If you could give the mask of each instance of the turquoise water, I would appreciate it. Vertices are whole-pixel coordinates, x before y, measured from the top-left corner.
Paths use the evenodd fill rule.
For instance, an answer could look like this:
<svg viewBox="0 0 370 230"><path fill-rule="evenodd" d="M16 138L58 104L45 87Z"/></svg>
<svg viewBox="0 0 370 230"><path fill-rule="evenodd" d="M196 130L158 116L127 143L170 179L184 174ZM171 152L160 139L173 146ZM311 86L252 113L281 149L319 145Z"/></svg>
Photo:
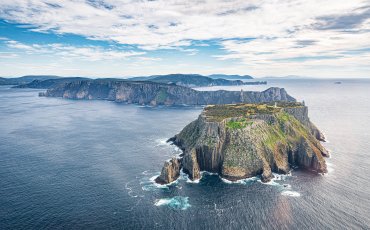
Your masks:
<svg viewBox="0 0 370 230"><path fill-rule="evenodd" d="M207 229L370 229L370 183L368 179L370 172L370 80L343 80L341 85L334 84L334 80L275 80L264 86L243 86L243 90L254 89L263 89L270 86L283 86L293 96L300 100L304 100L309 107L309 114L312 120L325 134L329 142L325 144L333 156L328 160L329 174L322 176L303 172L297 169L287 176L280 176L271 183L262 184L257 177L233 183L221 179L217 176L205 173L199 183L191 183L184 173L177 182L167 186L159 186L152 181L159 173L164 161L181 152L173 146L166 144L166 139L177 133L188 123L199 116L202 107L153 108L119 104L105 101L80 101L38 97L39 90L17 89L1 86L0 92L0 229ZM240 87L223 87L230 90L240 90Z"/></svg>

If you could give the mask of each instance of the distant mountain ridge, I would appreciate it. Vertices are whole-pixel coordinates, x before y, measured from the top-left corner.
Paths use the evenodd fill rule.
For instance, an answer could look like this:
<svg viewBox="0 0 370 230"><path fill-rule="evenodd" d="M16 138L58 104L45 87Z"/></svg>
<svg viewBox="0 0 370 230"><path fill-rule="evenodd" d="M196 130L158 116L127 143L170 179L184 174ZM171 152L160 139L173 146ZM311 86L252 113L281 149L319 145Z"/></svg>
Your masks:
<svg viewBox="0 0 370 230"><path fill-rule="evenodd" d="M92 80L88 78L78 77L61 77L59 78L50 79L44 80L33 80L32 82L25 84L21 84L14 87L12 88L27 88L46 89L56 87L57 85L71 82L75 81L88 80Z"/></svg>
<svg viewBox="0 0 370 230"><path fill-rule="evenodd" d="M147 81L156 82L160 83L173 84L189 87L220 86L244 85L257 84L266 84L266 81L248 82L244 82L241 80L230 80L222 78L222 76L227 77L237 76L235 75L212 75L212 77L195 74L169 74L167 75L156 75L145 77L138 77L130 78L127 80L142 81ZM253 79L251 78L245 78L248 79Z"/></svg>
<svg viewBox="0 0 370 230"><path fill-rule="evenodd" d="M103 78L98 80L113 81L147 81L159 83L169 84L173 84L188 87L195 87L218 86L224 86L247 85L252 85L267 84L267 81L249 81L245 82L241 80L230 80L218 78L213 78L197 74L170 74L166 75L155 75L143 77L135 77L126 79L116 78ZM45 89L52 88L60 84L64 84L70 82L82 80L91 80L93 79L82 77L61 77L49 75L35 76L30 75L19 78L14 78L0 79L0 84L4 81L3 85L18 85L13 88L34 88ZM221 75L224 76L237 76L235 75ZM212 76L215 77L216 75Z"/></svg>
<svg viewBox="0 0 370 230"><path fill-rule="evenodd" d="M219 74L211 74L213 75L208 75L208 77L215 79L221 78L224 79L233 79L246 80L255 79L252 76L248 75L235 75Z"/></svg>
<svg viewBox="0 0 370 230"><path fill-rule="evenodd" d="M32 81L37 80L41 81L51 79L56 79L61 78L60 76L50 75L27 75L25 76L20 77L16 78L5 78L1 77L0 80L0 85L18 85L31 83Z"/></svg>
<svg viewBox="0 0 370 230"><path fill-rule="evenodd" d="M161 76L178 75L189 76L189 77L193 76L206 77L213 79L218 79L235 80L249 80L254 79L252 76L248 75L239 75L233 74L235 75L223 74L213 74L209 75L193 74L184 74L179 73L175 74L171 74L157 75L143 76L131 77L126 79L133 80L150 80Z"/></svg>

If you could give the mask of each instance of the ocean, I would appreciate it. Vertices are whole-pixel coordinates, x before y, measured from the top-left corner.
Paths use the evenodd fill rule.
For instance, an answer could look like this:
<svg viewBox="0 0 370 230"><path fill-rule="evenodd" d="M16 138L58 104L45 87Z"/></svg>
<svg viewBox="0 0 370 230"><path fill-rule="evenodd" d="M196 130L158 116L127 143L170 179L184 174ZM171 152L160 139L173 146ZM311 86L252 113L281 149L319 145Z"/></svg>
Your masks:
<svg viewBox="0 0 370 230"><path fill-rule="evenodd" d="M216 175L204 173L202 179L195 183L188 180L186 175L182 175L176 182L168 186L157 186L152 180L159 174L165 160L182 152L165 141L177 133L187 124L197 118L203 108L190 106L174 107L151 107L122 104L106 101L83 101L38 97L38 89L14 89L7 86L0 86L0 229L297 229L370 229L370 110L370 80L350 79L335 80L322 79L282 80L268 80L268 85L197 88L200 90L214 90L218 89L235 90L262 90L272 86L284 87L288 93L300 101L304 100L309 109L309 117L325 135L328 141L324 145L332 155L327 160L329 174L317 175L295 168L290 175L276 175L276 179L265 185L256 177L232 183L221 179ZM343 84L333 84L339 80Z"/></svg>

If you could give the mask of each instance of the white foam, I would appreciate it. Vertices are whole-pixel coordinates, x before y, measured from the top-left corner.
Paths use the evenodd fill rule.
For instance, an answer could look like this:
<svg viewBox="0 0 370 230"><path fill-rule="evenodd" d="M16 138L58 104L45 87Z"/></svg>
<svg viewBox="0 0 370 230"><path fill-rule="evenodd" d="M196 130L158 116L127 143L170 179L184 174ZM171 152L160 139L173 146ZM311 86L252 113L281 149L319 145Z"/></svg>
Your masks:
<svg viewBox="0 0 370 230"><path fill-rule="evenodd" d="M274 178L273 178L268 182L262 182L260 179L257 181L263 184L274 186L284 186L280 184L280 183L275 182L277 181L285 181L287 178L288 177L292 176L291 171L287 174L281 174L273 173Z"/></svg>
<svg viewBox="0 0 370 230"><path fill-rule="evenodd" d="M275 183L275 179L274 181L273 179L267 182L262 182L259 178L258 182L259 182L266 185L277 186L281 186L281 184L280 184L276 182Z"/></svg>
<svg viewBox="0 0 370 230"><path fill-rule="evenodd" d="M133 191L129 191L128 194L130 197L135 198L139 196L137 195L132 195Z"/></svg>
<svg viewBox="0 0 370 230"><path fill-rule="evenodd" d="M130 182L127 182L125 185L125 189L128 190L128 195L133 198L139 197L137 196L139 195L134 195L133 196L134 192L130 186L129 185Z"/></svg>
<svg viewBox="0 0 370 230"><path fill-rule="evenodd" d="M163 138L159 139L156 139L155 142L157 143L156 146L171 146L169 145L171 144L166 141L169 139Z"/></svg>
<svg viewBox="0 0 370 230"><path fill-rule="evenodd" d="M202 171L201 173L201 177L199 179L195 180L191 180L189 177L189 175L182 171L184 170L182 169L181 168L180 175L179 179L184 180L188 183L192 183L195 184L199 183L203 175Z"/></svg>
<svg viewBox="0 0 370 230"><path fill-rule="evenodd" d="M184 210L192 206L188 203L189 198L188 197L176 196L172 198L167 198L157 199L154 204L156 206L169 206L170 208Z"/></svg>
<svg viewBox="0 0 370 230"><path fill-rule="evenodd" d="M332 173L334 170L333 166L335 166L331 163L329 162L325 163L327 164L327 169L328 173Z"/></svg>
<svg viewBox="0 0 370 230"><path fill-rule="evenodd" d="M223 182L229 184L248 184L255 181L258 181L258 177L254 177L242 179L234 181L231 181L224 178L220 177Z"/></svg>
<svg viewBox="0 0 370 230"><path fill-rule="evenodd" d="M194 180L192 180L188 177L186 181L188 183L198 184L200 181L200 179Z"/></svg>
<svg viewBox="0 0 370 230"><path fill-rule="evenodd" d="M218 175L216 176L220 175L218 173L214 173L206 171L201 171L202 176L203 174L212 175Z"/></svg>
<svg viewBox="0 0 370 230"><path fill-rule="evenodd" d="M141 173L144 175L148 175L148 170L146 170Z"/></svg>
<svg viewBox="0 0 370 230"><path fill-rule="evenodd" d="M169 148L172 154L170 155L169 156L169 157L173 157L173 155L177 158L181 158L181 156L183 153L183 151L175 145L170 142L166 142L169 140L166 138L160 138L153 141L157 144L154 146L162 148Z"/></svg>
<svg viewBox="0 0 370 230"><path fill-rule="evenodd" d="M144 105L136 104L137 107L144 108L154 108L154 106L150 105Z"/></svg>
<svg viewBox="0 0 370 230"><path fill-rule="evenodd" d="M291 171L289 173L285 174L281 174L273 173L274 177L272 180L277 181L284 181L288 178L286 177L290 177L292 176Z"/></svg>
<svg viewBox="0 0 370 230"><path fill-rule="evenodd" d="M281 195L286 196L296 197L300 197L301 195L301 194L295 191L283 191L281 194Z"/></svg>
<svg viewBox="0 0 370 230"><path fill-rule="evenodd" d="M177 184L179 179L176 179L176 180L172 182L167 184L162 184L164 185L156 183L155 180L159 175L159 174L150 178L150 181L158 187L161 188L165 187L169 187L169 186Z"/></svg>
<svg viewBox="0 0 370 230"><path fill-rule="evenodd" d="M156 206L160 206L169 204L171 201L171 199L160 199L156 200L156 201L154 205Z"/></svg>
<svg viewBox="0 0 370 230"><path fill-rule="evenodd" d="M140 182L140 184L144 184L144 187L143 185L142 190L147 191L151 191L157 189L169 189L170 186L178 184L179 177L177 180L176 180L170 183L166 184L159 184L155 182L155 179L160 175L158 174L154 176L153 176L148 180L150 181L144 181Z"/></svg>

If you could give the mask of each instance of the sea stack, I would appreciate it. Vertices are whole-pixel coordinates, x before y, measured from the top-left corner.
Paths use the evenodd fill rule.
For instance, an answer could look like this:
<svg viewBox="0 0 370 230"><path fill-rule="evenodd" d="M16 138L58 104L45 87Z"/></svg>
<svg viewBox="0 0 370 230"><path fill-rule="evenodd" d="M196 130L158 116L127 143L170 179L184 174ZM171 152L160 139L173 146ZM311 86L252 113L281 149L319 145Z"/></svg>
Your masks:
<svg viewBox="0 0 370 230"><path fill-rule="evenodd" d="M206 171L219 174L223 178L233 181L255 176L260 176L263 182L267 182L273 178L272 172L287 174L294 165L319 173L327 173L327 167L324 157L330 156L328 152L319 142L325 140L321 132L311 122L308 117L308 108L300 102L279 102L277 103L243 104L214 105L205 107L198 119L190 123L178 134L168 140L183 150L182 157L173 159L165 164L160 175L156 181L162 184L169 183L177 179L182 168L192 181L200 178L200 171ZM179 170L177 173L172 170Z"/></svg>

